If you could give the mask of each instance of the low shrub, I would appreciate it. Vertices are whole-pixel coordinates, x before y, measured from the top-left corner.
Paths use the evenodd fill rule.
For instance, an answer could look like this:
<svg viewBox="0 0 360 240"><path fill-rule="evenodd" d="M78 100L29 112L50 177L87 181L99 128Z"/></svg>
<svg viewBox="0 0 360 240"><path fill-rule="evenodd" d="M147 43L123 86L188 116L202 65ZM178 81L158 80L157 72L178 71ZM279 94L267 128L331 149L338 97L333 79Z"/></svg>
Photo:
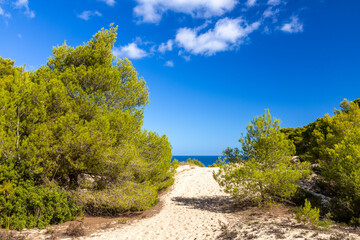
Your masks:
<svg viewBox="0 0 360 240"><path fill-rule="evenodd" d="M318 208L320 211L320 216L323 216L329 213L329 204L324 204L321 197L316 195L299 187L294 195L291 199L291 201L295 203L297 206L301 206L304 205L306 200L310 202L312 206Z"/></svg>
<svg viewBox="0 0 360 240"><path fill-rule="evenodd" d="M320 220L320 210L316 207L312 208L311 202L306 199L305 200L304 206L297 209L296 214L296 220L299 222L309 223L313 226L315 227L319 227L325 230L329 228L330 222L327 220Z"/></svg>
<svg viewBox="0 0 360 240"><path fill-rule="evenodd" d="M205 165L201 162L199 160L195 159L188 158L185 163L188 164L201 167L205 167Z"/></svg>
<svg viewBox="0 0 360 240"><path fill-rule="evenodd" d="M238 200L242 202L245 201L250 201L256 204L269 203L283 199L289 199L296 193L299 180L308 174L307 172L306 165L294 166L284 163L279 163L268 169L256 161L250 160L242 164L238 164L230 163L221 167L217 173L214 173L214 178L220 185L225 187L225 191L231 194Z"/></svg>
<svg viewBox="0 0 360 240"><path fill-rule="evenodd" d="M227 162L227 158L223 158L219 156L215 163L211 164L213 165L208 165L208 167L220 167L226 164Z"/></svg>
<svg viewBox="0 0 360 240"><path fill-rule="evenodd" d="M26 182L13 187L12 191L4 192L0 195L0 219L1 227L8 229L15 229L20 230L24 228L29 228L38 227L42 229L51 224L56 224L75 219L80 212L80 208L76 206L70 195L55 185L41 186L35 186L30 182Z"/></svg>
<svg viewBox="0 0 360 240"><path fill-rule="evenodd" d="M319 213L319 209L315 207L316 208L312 208L310 201L309 202L306 198L304 206L298 209L298 210L296 213L296 220L299 222L303 222L305 223L310 222L313 226L318 225L319 221L320 214Z"/></svg>
<svg viewBox="0 0 360 240"><path fill-rule="evenodd" d="M124 182L122 185L110 186L102 190L78 190L73 192L73 195L78 205L83 207L84 212L92 216L98 216L102 215L109 216L113 216L125 211L136 211L148 209L157 203L157 187L147 184L141 184L130 182Z"/></svg>

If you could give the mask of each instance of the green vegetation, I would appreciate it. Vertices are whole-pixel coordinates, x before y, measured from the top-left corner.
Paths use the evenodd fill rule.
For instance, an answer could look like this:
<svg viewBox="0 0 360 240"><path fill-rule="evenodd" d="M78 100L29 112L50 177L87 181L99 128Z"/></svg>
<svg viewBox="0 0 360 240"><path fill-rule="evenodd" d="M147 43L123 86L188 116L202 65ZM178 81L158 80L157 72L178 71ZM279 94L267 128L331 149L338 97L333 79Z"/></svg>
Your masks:
<svg viewBox="0 0 360 240"><path fill-rule="evenodd" d="M301 128L293 129L283 129L282 131L287 134L288 139L292 140L296 146L296 153L302 161L307 160L318 164L317 170L320 178L318 184L327 195L331 197L330 206L329 210L333 220L348 223L352 225L360 225L360 127L360 114L359 101L358 99L351 102L344 100L340 105L342 109L334 111L334 116L326 115L315 122Z"/></svg>
<svg viewBox="0 0 360 240"><path fill-rule="evenodd" d="M305 222L303 223L309 222L314 226L318 224L320 215L319 214L319 209L315 207L316 208L312 208L310 201L309 202L306 198L304 206L298 209L298 210L296 213L296 220L299 222Z"/></svg>
<svg viewBox="0 0 360 240"><path fill-rule="evenodd" d="M303 207L299 207L296 212L296 219L298 222L309 223L313 226L316 227L320 227L323 229L328 229L330 222L327 220L320 220L320 211L317 207L312 208L311 202L306 199Z"/></svg>
<svg viewBox="0 0 360 240"><path fill-rule="evenodd" d="M55 47L46 65L33 72L26 71L21 67L15 67L12 60L0 58L0 226L9 229L17 229L37 227L44 228L48 225L71 220L84 213L91 215L113 215L130 210L144 210L156 204L158 192L172 184L175 170L179 163L176 159L171 164L171 146L167 137L142 129L144 108L148 103L148 91L144 79L140 78L128 58L120 59L116 62L111 50L116 40L117 27L97 32L89 42L75 48L65 45ZM326 214L334 220L360 226L360 99L351 102L344 100L341 104L341 109L334 112L334 116L327 115L304 127L280 129L280 120L271 117L268 109L262 116L255 118L247 127L247 133L240 138L241 148L226 148L223 153L226 157L218 159L212 166L220 167L219 172L213 175L219 184L240 201L250 201L259 204L287 199L306 203L296 217L301 221L309 221L313 224L322 224L318 214ZM323 209L321 196L311 197L311 193L299 188L299 181L308 176L310 162L317 177L316 184L323 194L331 198L328 206ZM198 159L187 159L186 164L206 167ZM295 155L299 156L300 161L296 161Z"/></svg>
<svg viewBox="0 0 360 240"><path fill-rule="evenodd" d="M174 167L170 163L172 157L170 144L167 137L142 129L143 110L148 101L148 91L145 81L139 77L128 59L120 59L116 62L111 50L116 40L117 28L112 26L108 31L103 29L94 35L90 41L74 48L64 44L53 49L53 55L44 66L33 72L27 72L23 68L14 66L14 61L0 58L0 226L15 229L38 227L43 228L47 225L71 220L83 212L92 215L111 215L124 211L145 209L157 203L157 192L173 184Z"/></svg>
<svg viewBox="0 0 360 240"><path fill-rule="evenodd" d="M263 115L254 119L247 127L247 134L242 136L239 141L242 145L242 150L229 148L225 151L232 153L230 163L221 166L220 171L213 176L221 186L224 186L226 191L230 193L240 201L244 201L248 200L260 204L266 202L270 202L282 199L287 199L291 197L295 194L299 180L307 176L309 172L307 163L298 163L291 160L295 152L295 147L280 130L280 121L272 117L267 109Z"/></svg>
<svg viewBox="0 0 360 240"><path fill-rule="evenodd" d="M187 164L201 167L205 167L205 165L197 159L193 159L189 158L184 162Z"/></svg>
<svg viewBox="0 0 360 240"><path fill-rule="evenodd" d="M227 162L227 158L223 158L220 156L219 156L215 163L211 164L213 165L208 165L208 167L219 167L225 165Z"/></svg>
<svg viewBox="0 0 360 240"><path fill-rule="evenodd" d="M360 98L351 102L345 100L340 104L341 108L334 111L334 116L327 115L306 126L295 129L291 128L280 129L279 120L272 119L268 111L263 115L254 119L247 128L247 134L238 139L243 148L226 148L223 153L226 157L222 161L229 164L220 164L220 171L213 176L227 191L241 201L250 200L257 203L261 203L281 199L290 199L301 205L305 203L305 207L299 213L297 218L321 225L329 225L324 221L319 221L319 214L325 215L335 221L345 223L356 226L360 226L360 106ZM316 177L313 183L322 194L314 194L299 187L299 180L309 175L309 162ZM330 200L328 204L324 204L322 195ZM316 210L311 208L311 204L317 206ZM299 156L299 162L292 156Z"/></svg>

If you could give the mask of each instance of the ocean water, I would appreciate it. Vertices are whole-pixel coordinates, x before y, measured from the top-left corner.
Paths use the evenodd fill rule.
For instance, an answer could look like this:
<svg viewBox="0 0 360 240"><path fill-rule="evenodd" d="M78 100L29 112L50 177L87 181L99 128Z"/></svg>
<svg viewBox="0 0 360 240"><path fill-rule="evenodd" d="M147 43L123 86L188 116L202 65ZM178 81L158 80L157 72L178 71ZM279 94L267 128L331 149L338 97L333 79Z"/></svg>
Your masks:
<svg viewBox="0 0 360 240"><path fill-rule="evenodd" d="M172 160L176 159L180 162L184 162L189 158L194 159L194 158L198 160L204 164L207 168L207 166L212 164L215 163L219 156L218 155L214 155L208 156L209 155L203 156L205 155L197 156L186 156L183 155L179 156L173 156Z"/></svg>

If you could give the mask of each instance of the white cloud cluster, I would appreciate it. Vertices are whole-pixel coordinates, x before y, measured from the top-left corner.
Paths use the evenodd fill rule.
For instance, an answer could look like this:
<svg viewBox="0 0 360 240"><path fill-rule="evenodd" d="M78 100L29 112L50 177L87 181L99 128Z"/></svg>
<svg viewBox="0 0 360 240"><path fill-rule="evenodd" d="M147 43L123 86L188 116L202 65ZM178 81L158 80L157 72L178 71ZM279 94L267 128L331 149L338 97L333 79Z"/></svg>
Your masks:
<svg viewBox="0 0 360 240"><path fill-rule="evenodd" d="M257 0L246 0L248 1L244 4L248 7L252 7L256 4Z"/></svg>
<svg viewBox="0 0 360 240"><path fill-rule="evenodd" d="M173 47L173 40L169 40L165 43L161 43L159 47L158 46L158 51L162 53L165 53L167 51L172 51Z"/></svg>
<svg viewBox="0 0 360 240"><path fill-rule="evenodd" d="M83 11L82 13L77 15L77 17L86 21L90 19L91 17L96 16L102 16L102 14L100 12L96 11Z"/></svg>
<svg viewBox="0 0 360 240"><path fill-rule="evenodd" d="M270 7L266 9L263 13L263 17L266 18L275 17L280 11L279 9L275 9L272 7Z"/></svg>
<svg viewBox="0 0 360 240"><path fill-rule="evenodd" d="M121 58L128 57L126 58L133 59L140 59L145 57L148 56L148 53L142 49L139 48L135 42L134 42L124 46L123 46L119 48L113 48L113 53L116 57Z"/></svg>
<svg viewBox="0 0 360 240"><path fill-rule="evenodd" d="M242 43L247 36L254 31L259 28L261 22L255 22L249 25L246 21L241 18L231 19L227 18L223 18L218 21L213 29L211 29L204 33L199 33L197 29L183 28L179 29L176 35L176 41L179 46L184 48L185 50L194 54L212 55L217 52L224 51L231 49L236 46Z"/></svg>
<svg viewBox="0 0 360 240"><path fill-rule="evenodd" d="M189 14L195 17L202 18L207 18L215 16L220 16L227 12L231 11L235 6L239 0L135 0L139 4L134 8L134 12L136 16L141 18L145 22L158 23L161 19L163 13L169 10L176 12L184 13Z"/></svg>
<svg viewBox="0 0 360 240"><path fill-rule="evenodd" d="M294 33L303 32L303 24L302 24L297 16L292 16L290 20L290 22L284 24L281 28L282 31L290 33Z"/></svg>
<svg viewBox="0 0 360 240"><path fill-rule="evenodd" d="M138 59L157 54L163 54L174 50L178 50L178 55L189 61L192 54L197 55L205 55L210 56L219 52L237 49L240 45L245 43L251 33L258 30L260 32L269 34L274 31L281 31L291 33L303 32L303 24L295 14L287 21L283 22L280 18L285 9L286 4L286 0L134 0L137 4L134 9L135 16L140 18L140 22L159 23L164 13L171 11L190 15L194 18L205 18L203 24L189 27L183 27L177 30L175 37L160 44L148 42L145 44L136 40L131 43L118 48L114 48L113 53L118 57L126 57L134 59ZM223 16L234 9L236 5L240 5L241 16L232 18ZM174 62L171 60L164 62L164 66L174 67ZM109 5L114 5L116 0L97 0L105 2ZM149 50L144 50L137 46L150 44ZM248 15L254 13L254 16ZM218 19L215 23L214 19ZM250 21L246 19L254 19Z"/></svg>
<svg viewBox="0 0 360 240"><path fill-rule="evenodd" d="M103 2L104 2L108 5L110 6L114 6L116 2L115 0L99 0Z"/></svg>
<svg viewBox="0 0 360 240"><path fill-rule="evenodd" d="M21 8L25 8L25 15L26 15L31 18L34 18L35 16L35 12L29 8L29 1L27 0L16 0L14 4L15 4L15 7L21 9Z"/></svg>

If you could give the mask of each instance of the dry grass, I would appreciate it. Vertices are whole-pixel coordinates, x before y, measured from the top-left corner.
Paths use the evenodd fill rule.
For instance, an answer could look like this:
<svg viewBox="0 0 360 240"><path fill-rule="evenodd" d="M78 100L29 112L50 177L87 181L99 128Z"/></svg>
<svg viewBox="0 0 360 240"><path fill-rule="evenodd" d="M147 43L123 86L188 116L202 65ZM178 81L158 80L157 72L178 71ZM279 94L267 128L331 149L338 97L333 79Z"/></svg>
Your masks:
<svg viewBox="0 0 360 240"><path fill-rule="evenodd" d="M66 230L66 235L73 237L77 237L84 236L85 234L85 228L83 222L79 222L79 223L74 222L74 223L69 224L68 228Z"/></svg>

